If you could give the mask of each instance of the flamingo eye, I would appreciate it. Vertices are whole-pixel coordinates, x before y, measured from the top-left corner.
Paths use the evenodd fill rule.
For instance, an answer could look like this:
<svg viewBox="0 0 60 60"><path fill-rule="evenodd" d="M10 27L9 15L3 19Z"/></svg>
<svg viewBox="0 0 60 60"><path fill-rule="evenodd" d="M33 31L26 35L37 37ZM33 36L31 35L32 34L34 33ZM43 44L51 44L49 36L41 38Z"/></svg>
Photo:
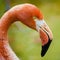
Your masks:
<svg viewBox="0 0 60 60"><path fill-rule="evenodd" d="M33 18L34 20L38 18L36 17L35 15Z"/></svg>

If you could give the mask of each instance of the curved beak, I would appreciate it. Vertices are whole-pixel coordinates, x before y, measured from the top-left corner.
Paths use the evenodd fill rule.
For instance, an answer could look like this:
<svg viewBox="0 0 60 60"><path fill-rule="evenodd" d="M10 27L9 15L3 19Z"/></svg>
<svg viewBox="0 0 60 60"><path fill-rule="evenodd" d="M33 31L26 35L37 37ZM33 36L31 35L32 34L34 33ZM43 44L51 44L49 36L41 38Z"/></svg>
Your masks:
<svg viewBox="0 0 60 60"><path fill-rule="evenodd" d="M35 21L36 25L36 29L39 33L41 40L42 45L41 56L43 57L46 53L52 41L53 37L52 33L50 29L44 20L40 20L36 19Z"/></svg>

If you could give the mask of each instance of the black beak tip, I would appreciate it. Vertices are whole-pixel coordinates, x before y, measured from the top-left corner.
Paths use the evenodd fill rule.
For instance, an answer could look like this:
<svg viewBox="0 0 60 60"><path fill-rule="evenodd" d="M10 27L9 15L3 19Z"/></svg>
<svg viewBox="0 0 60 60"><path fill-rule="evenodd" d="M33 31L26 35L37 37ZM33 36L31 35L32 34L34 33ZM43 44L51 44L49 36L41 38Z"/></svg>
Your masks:
<svg viewBox="0 0 60 60"><path fill-rule="evenodd" d="M52 40L49 40L48 43L43 46L42 45L41 57L43 57L46 53L50 45Z"/></svg>

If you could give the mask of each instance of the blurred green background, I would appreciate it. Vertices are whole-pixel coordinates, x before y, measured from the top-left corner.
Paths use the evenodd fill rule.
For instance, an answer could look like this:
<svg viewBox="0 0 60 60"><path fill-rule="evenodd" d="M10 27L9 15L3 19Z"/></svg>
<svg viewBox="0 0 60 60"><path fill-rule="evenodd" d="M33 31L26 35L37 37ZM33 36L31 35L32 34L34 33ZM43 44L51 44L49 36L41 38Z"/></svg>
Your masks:
<svg viewBox="0 0 60 60"><path fill-rule="evenodd" d="M10 8L15 5L24 3L28 3L35 4L42 12L44 16L45 21L46 21L53 33L53 37L54 35L53 41L48 51L44 57L41 57L40 52L41 54L41 43L39 42L40 43L36 43L37 40L39 40L39 36L38 32L35 31L29 28L23 24L19 22L12 24L8 31L8 35L10 44L12 48L15 52L20 59L21 57L21 60L60 60L60 26L59 28L60 24L60 0L4 0L0 0L0 18L2 16L7 9L7 6L9 8L10 6ZM6 2L8 1L8 3Z"/></svg>

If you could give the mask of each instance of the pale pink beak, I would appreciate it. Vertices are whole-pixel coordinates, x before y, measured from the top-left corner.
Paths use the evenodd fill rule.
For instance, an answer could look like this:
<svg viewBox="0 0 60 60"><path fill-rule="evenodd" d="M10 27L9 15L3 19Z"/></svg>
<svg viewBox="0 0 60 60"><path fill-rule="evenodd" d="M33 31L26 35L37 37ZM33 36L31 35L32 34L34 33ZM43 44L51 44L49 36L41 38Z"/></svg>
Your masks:
<svg viewBox="0 0 60 60"><path fill-rule="evenodd" d="M48 26L44 20L39 20L37 19L35 20L36 24L36 28L39 33L41 40L42 45L41 56L43 57L46 53L50 45L53 38L52 32L51 31Z"/></svg>

